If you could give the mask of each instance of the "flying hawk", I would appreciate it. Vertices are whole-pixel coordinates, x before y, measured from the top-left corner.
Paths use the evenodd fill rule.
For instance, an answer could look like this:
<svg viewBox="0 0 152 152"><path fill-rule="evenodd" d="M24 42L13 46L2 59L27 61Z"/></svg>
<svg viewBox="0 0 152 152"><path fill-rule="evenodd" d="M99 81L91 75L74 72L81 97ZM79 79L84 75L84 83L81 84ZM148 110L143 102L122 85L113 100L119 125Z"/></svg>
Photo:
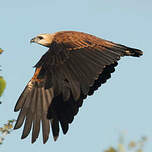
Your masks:
<svg viewBox="0 0 152 152"><path fill-rule="evenodd" d="M60 123L63 133L65 134L68 132L69 125L73 120L75 115L78 113L79 109L82 105L83 101L88 95L92 95L94 92L96 90L111 77L111 73L115 71L115 66L117 66L117 61L123 56L129 56L140 57L143 53L142 51L137 49L131 48L102 39L86 33L71 31L63 31L52 34L41 34L32 39L31 40L32 44L34 42L49 48L47 52L43 55L39 61L35 66L36 70L32 78L28 83L24 90L20 96L16 104L14 111L20 111L19 115L14 128L16 129L20 128L25 120L24 128L22 135L22 139L28 136L32 129L32 138L31 142L34 143L39 135L40 129L40 125L42 122L43 143L46 143L49 137L50 130L50 126L51 126L54 139L56 141L59 135Z"/></svg>

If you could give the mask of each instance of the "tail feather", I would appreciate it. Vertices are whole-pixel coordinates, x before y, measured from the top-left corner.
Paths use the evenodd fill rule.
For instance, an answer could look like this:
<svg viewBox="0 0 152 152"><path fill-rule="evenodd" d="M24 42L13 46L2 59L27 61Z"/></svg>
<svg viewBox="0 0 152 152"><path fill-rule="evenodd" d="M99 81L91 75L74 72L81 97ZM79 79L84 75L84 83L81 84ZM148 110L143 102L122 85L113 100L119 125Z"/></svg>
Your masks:
<svg viewBox="0 0 152 152"><path fill-rule="evenodd" d="M143 55L143 52L141 50L127 47L127 50L125 52L127 56L139 57Z"/></svg>
<svg viewBox="0 0 152 152"><path fill-rule="evenodd" d="M125 46L120 44L116 44L115 48L116 47L119 48L123 51L125 56L128 56L139 57L143 55L143 51L142 51L138 49Z"/></svg>
<svg viewBox="0 0 152 152"><path fill-rule="evenodd" d="M135 48L131 48L124 45L119 44L108 41L105 41L104 46L103 47L116 53L121 56L127 56L139 57L144 54L143 53L141 50Z"/></svg>

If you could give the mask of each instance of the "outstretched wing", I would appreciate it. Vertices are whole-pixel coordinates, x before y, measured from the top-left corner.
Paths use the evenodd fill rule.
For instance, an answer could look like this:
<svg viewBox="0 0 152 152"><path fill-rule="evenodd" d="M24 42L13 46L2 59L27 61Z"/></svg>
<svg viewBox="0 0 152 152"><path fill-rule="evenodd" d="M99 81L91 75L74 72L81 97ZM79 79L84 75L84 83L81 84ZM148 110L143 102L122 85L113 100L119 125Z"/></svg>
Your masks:
<svg viewBox="0 0 152 152"><path fill-rule="evenodd" d="M40 124L42 121L43 139L44 144L48 140L50 129L50 124L51 124L54 140L56 140L59 134L59 123L60 123L63 133L66 134L68 130L69 124L73 121L74 117L78 112L79 108L82 104L87 95L92 95L94 91L98 89L102 83L105 83L107 79L111 77L111 73L115 71L114 67L118 64L117 63L121 56L127 55L138 56L142 55L140 50L130 48L107 41L100 39L90 35L73 33L71 32L64 34L61 31L54 39L47 53L43 55L39 62L36 65L36 71L33 77L29 82L18 100L17 105L16 103L15 111L21 110L16 123L15 129L20 128L25 120L24 130L23 131L22 138L25 138L29 133L32 127L32 143L35 142L38 137L40 129Z"/></svg>

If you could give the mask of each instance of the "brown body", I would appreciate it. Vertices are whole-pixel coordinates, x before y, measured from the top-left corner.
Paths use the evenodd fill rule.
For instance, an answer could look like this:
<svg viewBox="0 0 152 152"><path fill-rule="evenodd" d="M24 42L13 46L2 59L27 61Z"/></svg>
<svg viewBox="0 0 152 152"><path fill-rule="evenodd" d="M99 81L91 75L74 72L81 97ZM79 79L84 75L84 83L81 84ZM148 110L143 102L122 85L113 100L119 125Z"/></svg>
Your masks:
<svg viewBox="0 0 152 152"><path fill-rule="evenodd" d="M50 49L44 54L40 60L35 66L36 70L34 75L25 88L18 101L15 107L15 111L21 110L14 129L20 128L25 120L24 130L23 131L22 138L25 138L29 133L32 129L32 143L35 142L38 137L40 129L40 122L42 122L43 140L44 144L48 139L51 125L54 139L55 141L59 134L59 123L60 123L63 133L66 134L69 128L69 124L73 121L74 117L77 113L87 95L91 95L108 79L111 77L111 73L115 70L114 68L121 56L133 56L138 57L142 55L142 51L137 49L131 48L104 40L88 34L80 32L68 31L65 31L52 34L41 34L31 40L31 41L45 46Z"/></svg>

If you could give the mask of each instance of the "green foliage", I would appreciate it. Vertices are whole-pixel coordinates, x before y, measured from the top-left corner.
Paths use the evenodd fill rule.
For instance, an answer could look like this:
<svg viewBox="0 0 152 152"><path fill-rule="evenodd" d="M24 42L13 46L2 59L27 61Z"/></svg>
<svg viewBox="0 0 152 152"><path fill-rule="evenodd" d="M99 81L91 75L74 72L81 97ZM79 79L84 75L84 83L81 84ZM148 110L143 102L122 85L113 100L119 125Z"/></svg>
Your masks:
<svg viewBox="0 0 152 152"><path fill-rule="evenodd" d="M124 141L124 137L122 134L119 139L119 140L118 144L116 148L112 147L111 147L104 151L105 152L144 152L144 148L145 144L147 141L147 137L144 137L146 136L140 138L140 140L136 141L133 140L126 144Z"/></svg>
<svg viewBox="0 0 152 152"><path fill-rule="evenodd" d="M115 149L112 147L108 148L110 149L103 151L106 152L117 152L116 149Z"/></svg>
<svg viewBox="0 0 152 152"><path fill-rule="evenodd" d="M15 120L13 119L14 120L9 120L7 124L3 124L5 125L2 127L0 127L0 144L2 144L4 140L4 137L9 134L12 130L13 126L13 124ZM2 76L0 76L0 97L1 97L3 93L5 88L6 88L6 82ZM0 55L3 51L0 47Z"/></svg>
<svg viewBox="0 0 152 152"><path fill-rule="evenodd" d="M6 81L4 80L2 76L0 76L0 97L1 97L3 93L6 86Z"/></svg>
<svg viewBox="0 0 152 152"><path fill-rule="evenodd" d="M0 47L0 55L3 51Z"/></svg>
<svg viewBox="0 0 152 152"><path fill-rule="evenodd" d="M13 118L12 120L8 120L8 123L3 125L3 127L0 127L0 144L2 144L4 140L4 137L9 134L10 134L11 130L12 132L13 124L15 121Z"/></svg>
<svg viewBox="0 0 152 152"><path fill-rule="evenodd" d="M2 76L0 76L0 97L1 97L6 87L6 82ZM0 47L0 55L3 51ZM0 101L0 103L1 103L1 102Z"/></svg>

